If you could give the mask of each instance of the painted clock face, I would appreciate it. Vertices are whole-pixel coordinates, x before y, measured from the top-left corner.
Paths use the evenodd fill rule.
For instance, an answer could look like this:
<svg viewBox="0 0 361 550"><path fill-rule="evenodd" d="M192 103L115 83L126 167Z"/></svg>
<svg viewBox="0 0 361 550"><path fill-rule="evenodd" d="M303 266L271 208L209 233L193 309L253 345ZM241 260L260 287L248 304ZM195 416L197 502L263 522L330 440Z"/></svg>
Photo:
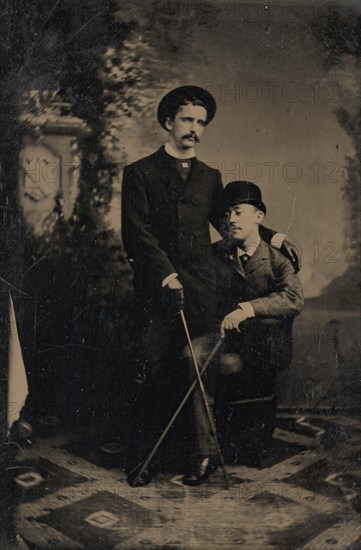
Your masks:
<svg viewBox="0 0 361 550"><path fill-rule="evenodd" d="M39 235L52 228L55 221L54 211L56 194L60 192L61 188L61 159L51 149L43 145L36 145L28 144L21 150L19 161L19 198L20 202L26 222L30 225L35 234Z"/></svg>

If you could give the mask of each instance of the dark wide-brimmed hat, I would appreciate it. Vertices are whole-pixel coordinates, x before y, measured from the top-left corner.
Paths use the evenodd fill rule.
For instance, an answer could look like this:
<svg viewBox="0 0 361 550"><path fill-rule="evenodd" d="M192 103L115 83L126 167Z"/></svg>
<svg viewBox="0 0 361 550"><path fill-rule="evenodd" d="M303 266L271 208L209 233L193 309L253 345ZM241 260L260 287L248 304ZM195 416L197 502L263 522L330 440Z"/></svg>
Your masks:
<svg viewBox="0 0 361 550"><path fill-rule="evenodd" d="M266 214L266 207L262 200L262 194L260 188L256 184L246 181L233 181L228 183L224 191L224 200L225 208L228 209L238 204L249 204L254 206Z"/></svg>
<svg viewBox="0 0 361 550"><path fill-rule="evenodd" d="M184 101L196 99L201 101L205 106L207 113L206 126L213 118L216 111L216 102L213 96L206 90L200 87L191 85L187 85L176 88L172 90L163 97L159 104L157 114L158 120L162 127L167 130L165 125L167 117L173 119L180 106L184 103Z"/></svg>

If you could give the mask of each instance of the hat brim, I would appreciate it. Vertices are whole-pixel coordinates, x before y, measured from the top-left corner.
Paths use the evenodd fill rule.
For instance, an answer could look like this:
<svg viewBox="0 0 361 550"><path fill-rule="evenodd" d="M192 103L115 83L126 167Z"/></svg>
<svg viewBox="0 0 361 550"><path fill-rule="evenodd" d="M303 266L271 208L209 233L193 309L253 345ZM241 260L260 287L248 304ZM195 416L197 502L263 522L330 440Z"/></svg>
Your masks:
<svg viewBox="0 0 361 550"><path fill-rule="evenodd" d="M197 86L187 85L173 89L163 97L158 106L157 115L158 120L161 126L168 131L166 127L166 121L172 111L177 110L184 100L191 99L195 97L204 103L207 112L206 125L213 119L216 111L216 102L214 98L206 89Z"/></svg>
<svg viewBox="0 0 361 550"><path fill-rule="evenodd" d="M255 207L260 210L261 210L265 215L267 210L265 205L263 201L260 202L254 201L247 199L239 199L235 198L234 200L230 201L226 204L226 208L230 208L235 206L239 204L249 204Z"/></svg>

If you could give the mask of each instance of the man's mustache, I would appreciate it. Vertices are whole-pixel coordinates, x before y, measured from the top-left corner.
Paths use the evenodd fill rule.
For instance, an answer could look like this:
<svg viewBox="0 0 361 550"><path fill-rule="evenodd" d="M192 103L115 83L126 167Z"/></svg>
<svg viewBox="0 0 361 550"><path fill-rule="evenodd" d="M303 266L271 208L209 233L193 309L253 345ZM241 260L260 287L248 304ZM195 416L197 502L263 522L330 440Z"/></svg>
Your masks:
<svg viewBox="0 0 361 550"><path fill-rule="evenodd" d="M195 139L196 143L200 143L200 139L198 137L195 133L189 133L191 134L187 134L182 137L182 139L186 139L191 138Z"/></svg>

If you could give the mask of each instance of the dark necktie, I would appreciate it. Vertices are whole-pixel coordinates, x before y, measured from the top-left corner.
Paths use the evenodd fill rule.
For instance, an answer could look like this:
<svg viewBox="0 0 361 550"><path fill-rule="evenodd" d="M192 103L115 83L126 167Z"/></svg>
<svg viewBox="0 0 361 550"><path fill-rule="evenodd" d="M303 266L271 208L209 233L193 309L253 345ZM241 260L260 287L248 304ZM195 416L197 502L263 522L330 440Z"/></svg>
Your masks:
<svg viewBox="0 0 361 550"><path fill-rule="evenodd" d="M182 180L186 182L188 179L190 171L191 165L190 161L181 161L181 165L182 167L180 175L181 175Z"/></svg>
<svg viewBox="0 0 361 550"><path fill-rule="evenodd" d="M248 262L250 258L250 256L249 255L245 253L246 254L241 255L240 258L241 263L244 268Z"/></svg>
<svg viewBox="0 0 361 550"><path fill-rule="evenodd" d="M176 159L176 161L177 169L183 181L186 182L188 179L190 173L191 167L191 160L186 159L184 160L180 159Z"/></svg>

